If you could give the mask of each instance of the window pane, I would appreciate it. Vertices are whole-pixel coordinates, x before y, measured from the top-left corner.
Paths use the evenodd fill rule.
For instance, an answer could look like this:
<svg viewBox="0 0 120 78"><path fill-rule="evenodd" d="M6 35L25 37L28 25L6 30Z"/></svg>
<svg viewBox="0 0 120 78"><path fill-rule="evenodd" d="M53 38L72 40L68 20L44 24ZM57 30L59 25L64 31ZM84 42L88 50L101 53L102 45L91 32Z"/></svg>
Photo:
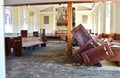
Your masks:
<svg viewBox="0 0 120 78"><path fill-rule="evenodd" d="M5 10L5 33L12 33L13 32L12 19L12 9L10 7L6 7Z"/></svg>
<svg viewBox="0 0 120 78"><path fill-rule="evenodd" d="M110 33L110 2L107 2L106 5L106 33Z"/></svg>
<svg viewBox="0 0 120 78"><path fill-rule="evenodd" d="M28 16L27 18L28 13L27 15L27 10L24 10L23 15L24 15L23 22L23 30L27 30L28 28Z"/></svg>
<svg viewBox="0 0 120 78"><path fill-rule="evenodd" d="M34 15L34 31L37 31L37 25L38 27L37 21L37 17L38 16Z"/></svg>

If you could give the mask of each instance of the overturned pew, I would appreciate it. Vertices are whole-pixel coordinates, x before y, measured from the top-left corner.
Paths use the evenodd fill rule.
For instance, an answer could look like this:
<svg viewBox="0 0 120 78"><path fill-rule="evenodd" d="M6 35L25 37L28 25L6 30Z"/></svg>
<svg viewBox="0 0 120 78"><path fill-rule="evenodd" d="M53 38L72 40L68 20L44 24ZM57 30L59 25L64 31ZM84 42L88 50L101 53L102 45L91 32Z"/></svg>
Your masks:
<svg viewBox="0 0 120 78"><path fill-rule="evenodd" d="M78 44L80 48L77 52L72 55L81 63L79 64L84 64L88 66L93 65L102 66L100 62L100 61L108 58L114 56L114 53L113 52L107 43L106 44L98 45L98 44L91 36L82 25L83 24L80 24L71 31L73 36L78 42Z"/></svg>

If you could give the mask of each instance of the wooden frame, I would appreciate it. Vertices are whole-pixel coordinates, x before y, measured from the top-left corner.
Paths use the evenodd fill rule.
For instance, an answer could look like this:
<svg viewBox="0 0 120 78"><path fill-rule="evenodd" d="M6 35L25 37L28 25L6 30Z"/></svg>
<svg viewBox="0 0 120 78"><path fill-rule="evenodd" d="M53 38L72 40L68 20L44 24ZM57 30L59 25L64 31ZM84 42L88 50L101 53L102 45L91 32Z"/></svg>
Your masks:
<svg viewBox="0 0 120 78"><path fill-rule="evenodd" d="M28 30L21 30L21 37L27 37L28 35Z"/></svg>
<svg viewBox="0 0 120 78"><path fill-rule="evenodd" d="M16 56L22 56L22 38L20 37L14 37L13 40L13 55Z"/></svg>
<svg viewBox="0 0 120 78"><path fill-rule="evenodd" d="M82 15L82 23L84 24L88 24L88 15Z"/></svg>
<svg viewBox="0 0 120 78"><path fill-rule="evenodd" d="M44 16L44 24L49 24L49 16Z"/></svg>
<svg viewBox="0 0 120 78"><path fill-rule="evenodd" d="M90 41L88 40L92 38L90 35L82 25L81 23L80 25L79 25L75 28L72 30L72 33L74 37L78 40L78 43L80 47L83 47L87 41Z"/></svg>
<svg viewBox="0 0 120 78"><path fill-rule="evenodd" d="M83 57L85 64L89 66L90 65L92 65L99 62L100 61L104 59L106 59L112 56L114 56L114 55L111 49L108 44L103 44L103 45L96 47L82 53L82 55L84 58Z"/></svg>
<svg viewBox="0 0 120 78"><path fill-rule="evenodd" d="M34 31L33 34L33 36L38 37L39 37L39 35L38 31Z"/></svg>

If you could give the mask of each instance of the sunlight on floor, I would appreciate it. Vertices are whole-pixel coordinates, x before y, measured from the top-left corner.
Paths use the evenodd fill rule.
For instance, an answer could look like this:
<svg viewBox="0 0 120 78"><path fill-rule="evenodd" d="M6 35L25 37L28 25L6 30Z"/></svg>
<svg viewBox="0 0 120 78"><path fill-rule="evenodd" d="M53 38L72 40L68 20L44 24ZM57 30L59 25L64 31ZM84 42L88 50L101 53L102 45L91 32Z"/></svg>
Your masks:
<svg viewBox="0 0 120 78"><path fill-rule="evenodd" d="M101 61L102 67L97 68L100 70L111 70L116 71L120 70L120 67L114 62L112 62L108 60L103 60Z"/></svg>

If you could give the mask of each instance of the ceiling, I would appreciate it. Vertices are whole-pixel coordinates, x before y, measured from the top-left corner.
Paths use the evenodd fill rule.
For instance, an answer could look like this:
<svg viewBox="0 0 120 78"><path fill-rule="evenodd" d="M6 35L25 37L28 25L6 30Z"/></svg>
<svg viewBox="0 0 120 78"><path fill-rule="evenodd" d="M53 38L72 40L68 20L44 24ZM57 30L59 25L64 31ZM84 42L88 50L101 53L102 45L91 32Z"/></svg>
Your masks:
<svg viewBox="0 0 120 78"><path fill-rule="evenodd" d="M95 3L80 3L76 5L78 5L84 7L91 9L94 7Z"/></svg>
<svg viewBox="0 0 120 78"><path fill-rule="evenodd" d="M98 1L104 1L102 0L4 0L4 4L7 5L13 5L11 6L16 5L23 5L27 4L28 6L28 4L32 5L39 4L48 4L52 3L50 4L63 3L71 2L76 3L86 3Z"/></svg>
<svg viewBox="0 0 120 78"><path fill-rule="evenodd" d="M54 6L59 7L63 6L67 6L67 4L53 4L51 5L31 5L30 7L40 10L43 10L50 7ZM90 10L94 7L95 3L93 2L91 3L75 3L74 2L73 7L77 6L81 7L85 7L86 9L90 9Z"/></svg>
<svg viewBox="0 0 120 78"><path fill-rule="evenodd" d="M67 6L67 2L71 2L74 4L72 5L73 7L77 6L86 8L88 10L89 9L90 10L94 7L95 3L95 1L93 0L4 0L4 5L7 6L20 6L27 5L28 7L28 5L34 8L39 10L43 10L49 7L56 6L60 7L60 4L66 6ZM101 0L96 0L97 2Z"/></svg>

